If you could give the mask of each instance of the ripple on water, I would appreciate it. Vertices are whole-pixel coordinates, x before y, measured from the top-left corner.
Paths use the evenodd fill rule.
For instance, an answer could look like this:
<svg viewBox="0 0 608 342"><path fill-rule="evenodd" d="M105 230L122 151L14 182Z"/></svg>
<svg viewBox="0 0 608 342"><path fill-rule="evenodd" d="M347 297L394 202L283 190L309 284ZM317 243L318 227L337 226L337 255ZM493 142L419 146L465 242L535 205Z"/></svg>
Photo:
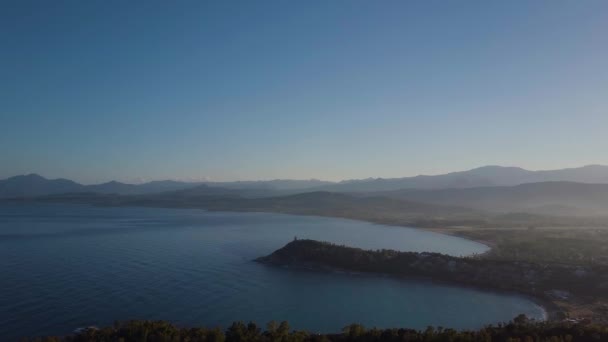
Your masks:
<svg viewBox="0 0 608 342"><path fill-rule="evenodd" d="M520 312L542 319L543 310L525 298L426 283L401 281L387 277L306 272L264 266L250 261L259 256L268 254L298 236L365 248L389 248L401 250L430 251L459 255L485 252L488 247L468 240L412 229L385 226L349 220L256 213L210 213L202 211L149 208L103 208L67 205L22 205L0 206L0 259L3 275L0 279L0 330L11 340L23 335L62 334L81 326L111 324L114 320L135 319L165 319L187 325L227 326L234 320L254 320L261 324L271 320L288 320L294 328L333 333L352 321L379 327L407 326L421 329L432 324L458 328L473 328L510 319Z"/></svg>

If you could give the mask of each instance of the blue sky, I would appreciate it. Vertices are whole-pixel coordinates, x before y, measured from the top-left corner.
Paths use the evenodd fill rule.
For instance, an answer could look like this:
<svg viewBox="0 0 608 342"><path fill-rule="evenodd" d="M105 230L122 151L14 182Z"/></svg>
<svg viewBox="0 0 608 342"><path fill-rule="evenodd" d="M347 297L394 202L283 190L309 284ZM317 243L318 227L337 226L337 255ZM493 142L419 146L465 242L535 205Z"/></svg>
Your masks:
<svg viewBox="0 0 608 342"><path fill-rule="evenodd" d="M14 1L0 2L0 178L33 172L49 177L65 177L88 183L111 180L194 179L230 180L243 179L300 178L341 179L434 174L492 164L521 166L533 170L608 163L608 1L218 1Z"/></svg>

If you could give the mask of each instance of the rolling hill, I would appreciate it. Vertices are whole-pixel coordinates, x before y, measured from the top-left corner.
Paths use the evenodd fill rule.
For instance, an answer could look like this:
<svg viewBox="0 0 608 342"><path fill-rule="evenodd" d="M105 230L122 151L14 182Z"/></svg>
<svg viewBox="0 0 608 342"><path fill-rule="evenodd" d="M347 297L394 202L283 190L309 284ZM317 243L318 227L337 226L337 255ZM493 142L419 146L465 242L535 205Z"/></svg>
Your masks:
<svg viewBox="0 0 608 342"><path fill-rule="evenodd" d="M393 178L382 178L344 181L334 184L328 185L315 189L318 190L340 192L359 192L386 191L404 189L435 189L458 188L468 188L498 186L513 186L527 183L550 182L560 181L586 183L608 184L608 166L596 165L583 166L585 167L543 171L531 171L516 167L486 166L470 170L431 176L421 175L413 177Z"/></svg>
<svg viewBox="0 0 608 342"><path fill-rule="evenodd" d="M304 191L310 188L318 187L330 183L317 180L279 180L257 181L217 182L188 182L168 180L160 181L155 181L139 184L130 184L114 181L91 185L85 185L66 179L48 179L36 174L29 174L12 177L0 181L0 198L23 197L30 197L68 193L86 193L132 195L138 195L180 191L185 191L184 195L188 194L188 190L192 189L193 193L212 192L211 188L216 189L225 189L218 192L229 192L254 196L264 196L270 194L286 194Z"/></svg>
<svg viewBox="0 0 608 342"><path fill-rule="evenodd" d="M373 193L373 195L440 205L455 205L497 213L524 212L542 215L561 216L608 216L608 184L592 184L569 182L543 182L523 184L514 186L484 187L457 189L422 190L410 189Z"/></svg>

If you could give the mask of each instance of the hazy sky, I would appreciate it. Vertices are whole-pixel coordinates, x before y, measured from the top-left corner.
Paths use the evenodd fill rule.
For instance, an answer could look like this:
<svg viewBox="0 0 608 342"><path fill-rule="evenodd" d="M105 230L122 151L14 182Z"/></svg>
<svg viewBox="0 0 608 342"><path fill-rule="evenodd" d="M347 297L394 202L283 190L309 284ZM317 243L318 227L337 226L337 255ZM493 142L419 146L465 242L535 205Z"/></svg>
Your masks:
<svg viewBox="0 0 608 342"><path fill-rule="evenodd" d="M205 1L14 1L0 1L0 178L34 171L48 177L65 177L87 183L111 180L210 178L216 180L286 178L338 179L433 174L490 164L515 165L537 170L595 163L608 164L608 0L528 1L219 1L215 4Z"/></svg>

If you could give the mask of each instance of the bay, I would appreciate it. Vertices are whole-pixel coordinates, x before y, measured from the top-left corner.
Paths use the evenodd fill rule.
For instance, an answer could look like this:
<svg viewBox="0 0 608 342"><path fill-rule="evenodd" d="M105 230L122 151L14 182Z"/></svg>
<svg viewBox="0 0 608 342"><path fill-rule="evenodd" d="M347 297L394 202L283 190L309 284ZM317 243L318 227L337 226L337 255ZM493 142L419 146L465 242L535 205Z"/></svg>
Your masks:
<svg viewBox="0 0 608 342"><path fill-rule="evenodd" d="M14 340L22 336L56 335L69 333L78 327L111 324L116 320L139 319L163 319L187 326L228 326L234 321L254 321L262 325L271 320L288 320L292 328L323 332L339 332L343 326L355 322L368 326L423 328L429 325L456 328L477 328L487 324L507 321L521 313L541 320L544 316L543 309L524 297L380 276L311 272L269 267L251 261L257 257L268 254L295 238L309 238L369 249L387 248L405 251L427 251L458 255L484 253L488 247L473 241L411 228L386 226L344 219L259 213L206 212L202 210L124 207L101 207L59 204L1 204L0 210L0 330L4 340Z"/></svg>

